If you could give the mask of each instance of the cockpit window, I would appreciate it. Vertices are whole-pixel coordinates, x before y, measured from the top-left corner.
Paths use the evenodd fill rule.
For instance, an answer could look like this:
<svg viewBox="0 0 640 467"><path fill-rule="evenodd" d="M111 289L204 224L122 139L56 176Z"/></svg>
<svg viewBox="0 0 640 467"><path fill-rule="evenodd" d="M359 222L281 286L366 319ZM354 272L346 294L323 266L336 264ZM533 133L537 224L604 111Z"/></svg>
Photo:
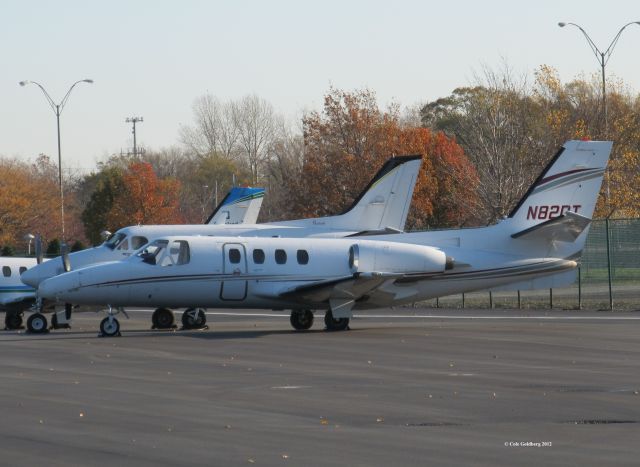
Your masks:
<svg viewBox="0 0 640 467"><path fill-rule="evenodd" d="M131 245L133 250L137 250L143 246L147 243L148 243L148 239L146 237L140 236L133 236L131 240Z"/></svg>
<svg viewBox="0 0 640 467"><path fill-rule="evenodd" d="M109 237L107 239L104 243L104 245L113 250L114 249L122 242L122 240L126 238L126 234L122 233L116 233L114 234L113 234Z"/></svg>
<svg viewBox="0 0 640 467"><path fill-rule="evenodd" d="M124 240L120 242L120 243L117 247L118 250L128 250L129 248L129 244L128 239L125 238Z"/></svg>
<svg viewBox="0 0 640 467"><path fill-rule="evenodd" d="M137 255L145 262L153 265L164 266L183 265L189 263L190 259L190 250L188 242L183 240L175 240L170 243L166 240L157 240L150 244Z"/></svg>

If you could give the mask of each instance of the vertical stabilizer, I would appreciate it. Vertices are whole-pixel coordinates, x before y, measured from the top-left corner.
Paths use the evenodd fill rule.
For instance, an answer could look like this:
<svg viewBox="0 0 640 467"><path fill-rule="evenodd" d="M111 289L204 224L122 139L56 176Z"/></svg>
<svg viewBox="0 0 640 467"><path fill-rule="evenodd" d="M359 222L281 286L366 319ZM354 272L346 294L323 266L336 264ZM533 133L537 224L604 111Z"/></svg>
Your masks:
<svg viewBox="0 0 640 467"><path fill-rule="evenodd" d="M592 218L604 174L612 147L612 142L606 141L579 141L574 140L566 142L509 215L515 228L519 230L528 229L564 215L568 212L573 212L586 219Z"/></svg>
<svg viewBox="0 0 640 467"><path fill-rule="evenodd" d="M233 187L216 208L204 224L255 224L263 201L265 192L264 188L238 187Z"/></svg>
<svg viewBox="0 0 640 467"><path fill-rule="evenodd" d="M404 230L406 220L422 160L422 156L417 155L413 156L402 156L389 159L345 212L338 216L331 218L335 223L335 227L350 229L357 231L389 228L400 231Z"/></svg>

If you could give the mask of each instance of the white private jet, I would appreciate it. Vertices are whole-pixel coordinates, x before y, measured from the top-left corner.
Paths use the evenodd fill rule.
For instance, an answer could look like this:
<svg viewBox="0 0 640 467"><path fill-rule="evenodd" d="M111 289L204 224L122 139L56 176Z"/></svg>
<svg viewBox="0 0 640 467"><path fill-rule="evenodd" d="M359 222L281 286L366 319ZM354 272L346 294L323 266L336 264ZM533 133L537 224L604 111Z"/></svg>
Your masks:
<svg viewBox="0 0 640 467"><path fill-rule="evenodd" d="M313 237L328 238L367 235L401 233L404 228L421 163L421 156L390 157L348 209L340 215L260 224L236 223L197 225L145 225L126 227L119 230L99 247L73 253L65 258L44 263L27 271L22 277L24 283L36 288L45 280L69 270L103 262L125 259L151 239L163 236L176 235L286 237ZM152 316L153 328L166 329L174 326L175 317L168 305L159 305ZM185 328L203 327L206 322L206 315L201 308L189 307L182 315L182 323ZM36 313L36 317L27 321L29 331L35 332L42 327L42 319L46 330L46 318L40 313ZM70 306L56 313L56 323L67 325L71 317Z"/></svg>
<svg viewBox="0 0 640 467"><path fill-rule="evenodd" d="M409 233L403 235L333 239L303 238L247 238L170 236L156 239L127 260L101 264L68 272L44 281L37 292L44 298L80 304L109 305L109 314L100 324L102 335L118 335L120 326L114 315L123 306L151 306L292 309L291 323L295 329L307 329L313 324L313 310L326 310L325 323L328 330L346 329L353 310L394 306L450 294L497 288L519 290L556 287L573 282L578 260L583 249L612 146L612 142L568 141L552 160L507 218L490 227Z"/></svg>
<svg viewBox="0 0 640 467"><path fill-rule="evenodd" d="M36 265L36 258L30 257L0 257L0 311L5 311L5 329L18 329L22 327L22 317L24 310L29 309L35 301L35 291L33 287L23 284L20 277L28 269Z"/></svg>
<svg viewBox="0 0 640 467"><path fill-rule="evenodd" d="M35 286L25 285L20 278L22 274L42 263L41 269L53 268L53 264L45 265L41 254L41 245L38 238L36 247L37 252L37 258L31 257L0 257L0 266L2 270L0 277L0 311L5 311L5 330L18 329L22 328L24 311L30 309L35 302ZM264 188L238 187L233 187L215 209L205 223L211 225L255 223L257 219L264 196ZM68 324L70 317L68 306L65 312L55 315L52 324L54 328ZM32 326L37 326L39 331L46 330L47 323L36 319L36 322L28 322L28 327L33 331ZM146 240L139 245L145 244Z"/></svg>

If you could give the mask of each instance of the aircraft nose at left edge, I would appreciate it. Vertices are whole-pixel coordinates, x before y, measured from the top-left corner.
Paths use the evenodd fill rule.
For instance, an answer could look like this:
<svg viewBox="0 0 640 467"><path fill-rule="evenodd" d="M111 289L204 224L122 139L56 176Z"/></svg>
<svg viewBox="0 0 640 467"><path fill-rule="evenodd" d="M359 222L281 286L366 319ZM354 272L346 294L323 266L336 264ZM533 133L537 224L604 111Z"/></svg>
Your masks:
<svg viewBox="0 0 640 467"><path fill-rule="evenodd" d="M25 284L34 288L38 288L43 279L39 266L35 266L26 270L20 277L21 281Z"/></svg>

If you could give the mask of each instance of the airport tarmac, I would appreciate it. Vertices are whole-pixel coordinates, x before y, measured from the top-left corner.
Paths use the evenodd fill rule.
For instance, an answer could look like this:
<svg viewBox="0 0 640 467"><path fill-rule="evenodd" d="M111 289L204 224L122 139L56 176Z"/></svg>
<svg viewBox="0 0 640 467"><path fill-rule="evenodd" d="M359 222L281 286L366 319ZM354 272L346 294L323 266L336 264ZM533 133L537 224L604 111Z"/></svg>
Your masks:
<svg viewBox="0 0 640 467"><path fill-rule="evenodd" d="M97 338L100 314L77 314L73 328L36 336L17 331L0 331L0 439L1 465L156 465L278 465L305 466L478 465L585 466L637 465L640 454L640 313L448 310L402 308L368 313L354 319L350 331L324 333L321 314L310 332L293 332L285 312L208 314L209 331L149 331L149 312L133 311L130 320L121 319L122 338Z"/></svg>

